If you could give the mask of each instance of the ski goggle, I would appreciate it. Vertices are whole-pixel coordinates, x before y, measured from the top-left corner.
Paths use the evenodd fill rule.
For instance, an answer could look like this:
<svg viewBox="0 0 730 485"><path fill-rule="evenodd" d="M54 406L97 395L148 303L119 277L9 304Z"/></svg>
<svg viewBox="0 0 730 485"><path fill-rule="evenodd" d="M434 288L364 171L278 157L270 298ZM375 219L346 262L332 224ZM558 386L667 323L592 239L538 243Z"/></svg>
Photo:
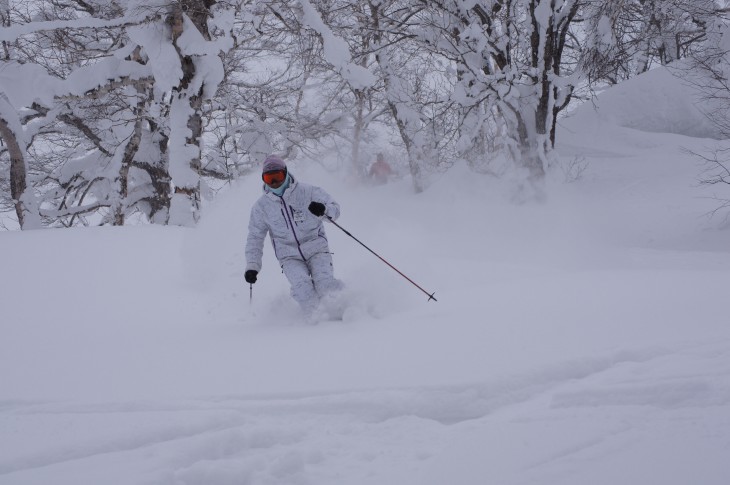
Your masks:
<svg viewBox="0 0 730 485"><path fill-rule="evenodd" d="M284 182L287 173L285 169L278 170L270 171L262 173L262 178L264 182L268 185L272 185Z"/></svg>

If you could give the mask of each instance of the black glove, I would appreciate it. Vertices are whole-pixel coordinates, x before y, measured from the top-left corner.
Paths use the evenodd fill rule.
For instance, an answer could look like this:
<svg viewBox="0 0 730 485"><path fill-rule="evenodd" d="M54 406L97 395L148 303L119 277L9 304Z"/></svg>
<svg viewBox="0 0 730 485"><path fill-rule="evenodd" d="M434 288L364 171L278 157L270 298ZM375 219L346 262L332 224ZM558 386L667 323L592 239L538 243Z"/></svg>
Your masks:
<svg viewBox="0 0 730 485"><path fill-rule="evenodd" d="M322 203L313 201L314 202L311 202L308 208L311 213L318 217L320 217L324 215L326 210L326 206Z"/></svg>
<svg viewBox="0 0 730 485"><path fill-rule="evenodd" d="M257 281L257 277L258 271L254 270L247 270L244 275L245 281L251 284L255 283Z"/></svg>

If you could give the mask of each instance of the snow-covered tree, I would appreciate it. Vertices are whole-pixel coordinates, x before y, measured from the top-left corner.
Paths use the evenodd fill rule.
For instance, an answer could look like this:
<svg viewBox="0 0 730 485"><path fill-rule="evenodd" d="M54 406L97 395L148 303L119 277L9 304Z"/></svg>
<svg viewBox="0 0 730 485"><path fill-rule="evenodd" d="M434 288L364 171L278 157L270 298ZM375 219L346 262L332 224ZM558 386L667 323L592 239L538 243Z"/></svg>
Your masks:
<svg viewBox="0 0 730 485"><path fill-rule="evenodd" d="M675 71L682 79L695 87L700 97L704 98L705 114L726 138L730 138L730 8L721 9L707 28L707 37L704 47L694 52L689 60ZM696 154L704 161L705 169L700 179L703 185L725 187L730 186L730 154L726 148L719 148L704 154ZM715 195L719 203L714 213L724 212L727 220L727 211L730 207L730 195Z"/></svg>
<svg viewBox="0 0 730 485"><path fill-rule="evenodd" d="M71 225L82 223L123 224L128 216L136 213L153 222L189 225L197 221L200 199L204 101L212 99L223 76L220 54L230 47L230 5L223 3L215 9L212 2L200 1L115 2L106 0L61 2L52 0L41 2L20 2L7 10L11 25L2 31L5 50L3 72L9 83L2 89L10 104L4 108L16 113L24 132L15 134L24 141L35 172L26 192L32 187L39 201L38 209L48 225ZM216 37L209 35L209 24L215 27ZM34 86L21 82L31 75Z"/></svg>
<svg viewBox="0 0 730 485"><path fill-rule="evenodd" d="M272 151L292 158L302 152L315 159L325 149L335 148L356 172L362 172L371 141L385 133L405 152L416 192L425 188L425 172L463 159L480 172L498 173L510 165L494 161L512 160L537 196L552 159L557 119L581 88L596 82L618 82L659 62L664 63L689 55L712 60L716 20L726 6L715 0L372 0L355 3L343 0L0 0L0 205L14 212L23 227L129 223L130 219L192 226L198 219L201 200L214 186L251 171ZM719 123L723 111L714 114Z"/></svg>
<svg viewBox="0 0 730 485"><path fill-rule="evenodd" d="M165 21L169 29L169 39L178 57L176 80L170 87L172 92L169 108L169 146L170 174L175 188L170 210L170 223L180 225L192 225L198 220L200 207L203 129L203 102L213 98L223 77L223 67L219 55L222 50L228 50L233 44L228 42L229 27L220 30L221 39L213 39L207 23L215 16L212 7L217 2L210 0L181 0L168 6ZM225 20L230 23L230 17Z"/></svg>
<svg viewBox="0 0 730 485"><path fill-rule="evenodd" d="M425 183L424 170L437 165L443 159L452 138L453 126L449 126L453 118L448 112L451 104L448 98L453 86L446 66L440 53L435 54L420 41L423 26L420 20L426 9L421 5L397 1L371 1L369 4L374 32L373 45L377 66L376 72L382 80L384 87L384 98L408 158L408 165L416 192L423 191Z"/></svg>
<svg viewBox="0 0 730 485"><path fill-rule="evenodd" d="M563 56L569 31L581 5L579 0L499 0L479 1L447 0L443 1L421 0L426 9L421 18L423 25L422 41L425 47L443 56L453 64L455 72L453 99L460 112L460 146L463 158L473 158L472 147L482 147L486 136L496 136L514 160L527 171L528 179L537 184L544 177L549 153L555 142L555 124L558 114L570 101L576 81L576 71L564 72Z"/></svg>
<svg viewBox="0 0 730 485"><path fill-rule="evenodd" d="M223 56L224 76L211 110L207 114L207 129L214 142L207 151L204 172L227 179L249 171L263 160L267 154L274 152L289 156L312 150L318 141L335 133L342 115L333 107L332 92L340 80L334 79L322 55L321 43L314 35L308 34L301 22L302 10L297 2L275 2L244 4L236 14L232 31L233 47Z"/></svg>
<svg viewBox="0 0 730 485"><path fill-rule="evenodd" d="M646 71L654 64L665 65L675 60L687 57L705 45L707 29L722 11L722 6L715 0L608 0L587 2L584 16L586 29L575 44L582 52L583 63L592 81L616 83Z"/></svg>

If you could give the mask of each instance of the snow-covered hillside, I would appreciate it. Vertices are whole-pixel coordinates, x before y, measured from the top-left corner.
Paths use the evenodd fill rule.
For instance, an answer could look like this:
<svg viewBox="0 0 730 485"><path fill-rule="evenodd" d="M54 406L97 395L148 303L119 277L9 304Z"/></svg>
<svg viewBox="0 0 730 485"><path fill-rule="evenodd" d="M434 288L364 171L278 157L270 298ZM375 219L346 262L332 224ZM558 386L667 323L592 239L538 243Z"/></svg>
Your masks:
<svg viewBox="0 0 730 485"><path fill-rule="evenodd" d="M200 226L190 230L170 226L0 232L0 485L724 485L730 480L730 326L726 312L727 284L730 281L730 234L706 215L718 203L696 185L701 166L686 150L703 151L719 143L646 125L645 91L621 85L621 120L586 105L561 123L559 141L564 167L576 160L588 163L578 182L562 184L553 179L546 203L514 205L500 182L454 167L421 194L413 195L406 180L379 187L354 187L314 166L292 163L291 170L302 179L325 187L339 201L344 211L338 222L428 291L435 291L438 302L427 302L426 296L335 227L327 226L337 274L348 286L339 303L345 310L341 320L304 325L288 295L288 286L267 245L263 270L251 296L243 281L243 249L249 208L261 190L255 177L235 184L208 207ZM657 118L668 126L700 126L699 113L664 109ZM680 90L672 77L653 82L668 100ZM663 119L681 111L681 120Z"/></svg>

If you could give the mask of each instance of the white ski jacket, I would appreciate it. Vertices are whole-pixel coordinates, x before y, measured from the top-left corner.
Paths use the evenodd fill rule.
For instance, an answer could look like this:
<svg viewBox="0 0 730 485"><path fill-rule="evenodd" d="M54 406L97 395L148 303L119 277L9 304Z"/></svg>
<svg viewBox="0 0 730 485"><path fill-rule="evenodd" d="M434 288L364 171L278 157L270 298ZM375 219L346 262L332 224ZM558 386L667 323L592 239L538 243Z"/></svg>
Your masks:
<svg viewBox="0 0 730 485"><path fill-rule="evenodd" d="M290 184L281 197L273 193L264 185L264 193L255 203L251 210L245 254L247 262L246 270L261 271L264 239L269 234L276 257L280 261L290 258L306 261L317 253L330 252L323 224L323 219L312 214L308 208L312 201L323 203L326 208L325 214L334 220L340 216L340 208L337 202L321 188L308 184L297 182L292 175Z"/></svg>

